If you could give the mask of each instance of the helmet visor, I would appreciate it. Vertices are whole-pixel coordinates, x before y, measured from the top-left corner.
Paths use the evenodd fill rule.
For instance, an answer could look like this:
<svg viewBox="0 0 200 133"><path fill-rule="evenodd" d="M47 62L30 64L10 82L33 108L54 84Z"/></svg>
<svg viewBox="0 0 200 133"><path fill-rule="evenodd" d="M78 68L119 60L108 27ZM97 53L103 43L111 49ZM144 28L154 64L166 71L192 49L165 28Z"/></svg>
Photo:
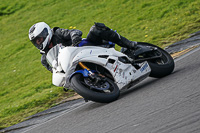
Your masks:
<svg viewBox="0 0 200 133"><path fill-rule="evenodd" d="M34 45L36 47L41 50L43 49L43 43L47 37L48 36L48 32L47 28L44 28L42 32L32 40L31 41Z"/></svg>

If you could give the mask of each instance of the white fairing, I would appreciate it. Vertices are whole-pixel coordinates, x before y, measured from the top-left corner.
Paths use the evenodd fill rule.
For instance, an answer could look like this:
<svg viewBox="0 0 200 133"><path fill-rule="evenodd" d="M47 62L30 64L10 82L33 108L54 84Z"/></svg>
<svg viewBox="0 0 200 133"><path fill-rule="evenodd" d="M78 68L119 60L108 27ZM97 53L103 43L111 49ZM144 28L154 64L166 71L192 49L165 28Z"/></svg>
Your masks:
<svg viewBox="0 0 200 133"><path fill-rule="evenodd" d="M71 75L75 70L75 69L78 64L78 62L91 62L102 66L108 70L114 78L116 84L118 85L119 89L127 88L130 83L135 83L140 81L148 76L151 70L147 62L146 61L140 64L138 64L141 68L137 69L132 65L128 63L124 63L120 61L118 57L124 57L130 59L126 55L122 53L117 51L113 48L106 48L91 46L86 46L82 47L66 47L61 49L60 47L58 55L57 65L54 65L53 80L53 84L57 86L71 87L70 86L69 79ZM102 58L103 54L105 56L106 54L106 58ZM66 73L60 73L61 71L59 70L62 70ZM59 69L55 68L57 67L61 67ZM47 58L48 60L48 55ZM51 61L50 64L52 63Z"/></svg>
<svg viewBox="0 0 200 133"><path fill-rule="evenodd" d="M64 73L56 72L58 73L54 72L53 71L52 80L53 78L52 83L56 86L62 87L64 85L65 81L65 74Z"/></svg>

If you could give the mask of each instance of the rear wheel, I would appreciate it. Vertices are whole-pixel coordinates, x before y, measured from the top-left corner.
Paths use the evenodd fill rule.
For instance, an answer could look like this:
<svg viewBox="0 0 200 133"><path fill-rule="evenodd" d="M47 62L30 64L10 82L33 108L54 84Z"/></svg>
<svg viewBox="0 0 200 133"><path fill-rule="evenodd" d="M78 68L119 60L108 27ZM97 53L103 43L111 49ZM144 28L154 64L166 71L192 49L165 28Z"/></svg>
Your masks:
<svg viewBox="0 0 200 133"><path fill-rule="evenodd" d="M84 98L88 100L89 100L102 103L108 103L117 100L120 94L119 88L118 87L113 81L107 78L106 79L106 80L96 83L95 81L95 83L89 78L83 77L83 75L81 74L75 74L71 79L71 85L76 92Z"/></svg>
<svg viewBox="0 0 200 133"><path fill-rule="evenodd" d="M148 57L161 55L160 58L152 59L153 60L148 60L148 62L151 68L151 72L150 75L151 77L160 78L168 75L172 73L174 69L174 61L170 54L161 48L155 45L147 43L142 42L138 42L138 45L147 46L152 46L157 48L157 50L152 53L150 53L144 56Z"/></svg>

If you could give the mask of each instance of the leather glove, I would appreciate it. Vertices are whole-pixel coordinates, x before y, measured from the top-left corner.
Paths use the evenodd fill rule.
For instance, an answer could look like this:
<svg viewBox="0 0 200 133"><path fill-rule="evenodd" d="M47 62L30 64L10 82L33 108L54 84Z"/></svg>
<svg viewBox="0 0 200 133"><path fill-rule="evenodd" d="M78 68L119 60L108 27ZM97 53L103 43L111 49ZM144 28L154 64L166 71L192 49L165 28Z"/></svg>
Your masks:
<svg viewBox="0 0 200 133"><path fill-rule="evenodd" d="M80 36L74 36L72 40L72 44L73 46L77 46L82 40L82 37Z"/></svg>

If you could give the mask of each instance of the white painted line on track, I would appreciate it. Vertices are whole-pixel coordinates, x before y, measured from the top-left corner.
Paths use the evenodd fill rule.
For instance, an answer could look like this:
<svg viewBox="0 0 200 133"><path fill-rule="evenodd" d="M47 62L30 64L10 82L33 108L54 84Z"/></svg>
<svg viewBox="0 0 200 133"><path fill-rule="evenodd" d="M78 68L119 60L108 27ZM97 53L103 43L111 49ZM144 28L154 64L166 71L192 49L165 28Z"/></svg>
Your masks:
<svg viewBox="0 0 200 133"><path fill-rule="evenodd" d="M198 47L194 49L183 55L175 59L174 61L177 62L182 59L198 51L200 51L200 47Z"/></svg>
<svg viewBox="0 0 200 133"><path fill-rule="evenodd" d="M36 125L31 127L21 133L25 133L31 130L44 124L58 118L64 115L65 114L69 113L73 111L86 105L92 102L93 101L89 101L89 102L82 103L82 102L78 104L81 104L76 106L79 106L72 109L62 113L59 115L53 118L42 123L36 124Z"/></svg>

